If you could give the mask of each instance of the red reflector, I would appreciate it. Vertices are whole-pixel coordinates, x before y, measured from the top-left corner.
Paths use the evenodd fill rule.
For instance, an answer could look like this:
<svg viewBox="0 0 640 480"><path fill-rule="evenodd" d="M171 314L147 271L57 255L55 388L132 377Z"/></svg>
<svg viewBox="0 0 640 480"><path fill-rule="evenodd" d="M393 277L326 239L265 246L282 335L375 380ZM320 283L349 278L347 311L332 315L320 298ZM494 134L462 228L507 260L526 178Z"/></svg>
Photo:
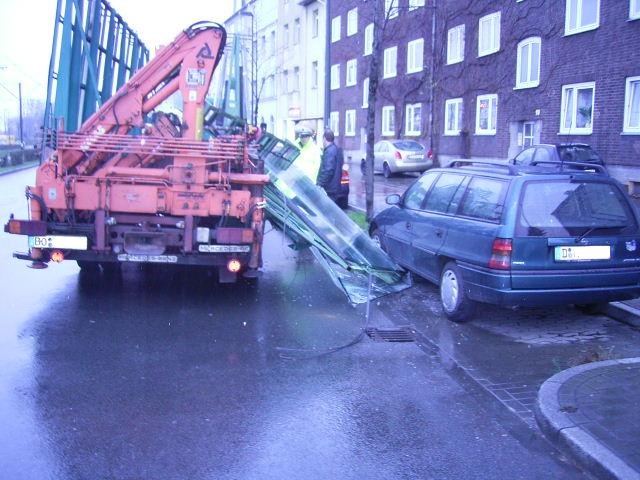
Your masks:
<svg viewBox="0 0 640 480"><path fill-rule="evenodd" d="M510 269L511 263L512 239L497 238L493 240L492 249L492 254L488 264L489 268L495 269L506 270Z"/></svg>
<svg viewBox="0 0 640 480"><path fill-rule="evenodd" d="M339 182L343 185L347 184L348 186L350 179L349 174L347 170L342 170L341 181Z"/></svg>
<svg viewBox="0 0 640 480"><path fill-rule="evenodd" d="M233 259L228 262L227 267L228 271L232 273L236 273L240 270L241 266L241 262L236 259Z"/></svg>
<svg viewBox="0 0 640 480"><path fill-rule="evenodd" d="M21 222L18 220L10 220L8 224L8 227L7 232L13 234L20 234L21 232Z"/></svg>

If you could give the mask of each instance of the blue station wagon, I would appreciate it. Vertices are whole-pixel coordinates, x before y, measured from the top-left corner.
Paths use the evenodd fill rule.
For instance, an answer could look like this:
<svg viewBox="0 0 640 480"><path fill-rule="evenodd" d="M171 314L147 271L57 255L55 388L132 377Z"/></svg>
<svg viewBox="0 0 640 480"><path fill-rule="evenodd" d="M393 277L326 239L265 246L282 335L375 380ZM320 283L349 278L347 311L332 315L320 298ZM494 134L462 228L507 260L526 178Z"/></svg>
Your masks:
<svg viewBox="0 0 640 480"><path fill-rule="evenodd" d="M469 320L477 301L505 306L540 306L562 304L575 304L587 310L595 310L610 301L634 298L640 294L640 235L638 215L622 187L603 170L586 172L574 168L562 169L459 162L452 167L432 169L415 181L402 196L390 194L386 202L392 206L376 216L371 223L370 234L393 259L409 270L439 285L444 313L453 321Z"/></svg>

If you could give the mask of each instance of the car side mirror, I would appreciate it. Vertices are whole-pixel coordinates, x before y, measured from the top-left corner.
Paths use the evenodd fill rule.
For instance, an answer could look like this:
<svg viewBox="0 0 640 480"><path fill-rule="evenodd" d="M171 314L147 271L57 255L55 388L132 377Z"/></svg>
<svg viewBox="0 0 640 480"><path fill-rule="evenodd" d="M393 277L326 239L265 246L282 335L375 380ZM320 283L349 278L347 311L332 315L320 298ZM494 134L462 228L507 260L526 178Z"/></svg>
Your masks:
<svg viewBox="0 0 640 480"><path fill-rule="evenodd" d="M399 205L401 202L401 198L399 194L391 194L386 197L386 204L391 205Z"/></svg>

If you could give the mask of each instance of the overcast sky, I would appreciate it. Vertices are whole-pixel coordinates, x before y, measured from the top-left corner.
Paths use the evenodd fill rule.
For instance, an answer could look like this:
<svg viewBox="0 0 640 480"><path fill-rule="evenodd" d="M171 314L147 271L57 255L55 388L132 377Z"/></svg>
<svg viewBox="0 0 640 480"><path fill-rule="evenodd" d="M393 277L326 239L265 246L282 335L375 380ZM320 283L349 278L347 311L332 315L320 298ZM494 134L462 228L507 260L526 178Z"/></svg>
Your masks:
<svg viewBox="0 0 640 480"><path fill-rule="evenodd" d="M0 0L0 111L17 109L18 83L22 83L23 98L46 98L46 88L53 33L56 0ZM198 21L207 20L221 23L229 17L232 11L233 0L109 0L110 4L138 34L153 54L156 45L167 43L174 39L181 30Z"/></svg>

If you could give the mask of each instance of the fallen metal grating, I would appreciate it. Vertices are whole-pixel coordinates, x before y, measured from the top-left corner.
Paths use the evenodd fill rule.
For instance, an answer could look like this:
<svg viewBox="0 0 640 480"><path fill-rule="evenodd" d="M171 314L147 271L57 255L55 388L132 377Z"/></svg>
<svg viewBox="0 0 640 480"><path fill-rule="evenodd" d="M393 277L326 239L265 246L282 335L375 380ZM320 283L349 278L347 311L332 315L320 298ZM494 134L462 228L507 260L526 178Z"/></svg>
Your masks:
<svg viewBox="0 0 640 480"><path fill-rule="evenodd" d="M365 329L365 333L375 342L414 342L415 340L414 332L408 327L402 327L398 328L389 329L371 328Z"/></svg>

